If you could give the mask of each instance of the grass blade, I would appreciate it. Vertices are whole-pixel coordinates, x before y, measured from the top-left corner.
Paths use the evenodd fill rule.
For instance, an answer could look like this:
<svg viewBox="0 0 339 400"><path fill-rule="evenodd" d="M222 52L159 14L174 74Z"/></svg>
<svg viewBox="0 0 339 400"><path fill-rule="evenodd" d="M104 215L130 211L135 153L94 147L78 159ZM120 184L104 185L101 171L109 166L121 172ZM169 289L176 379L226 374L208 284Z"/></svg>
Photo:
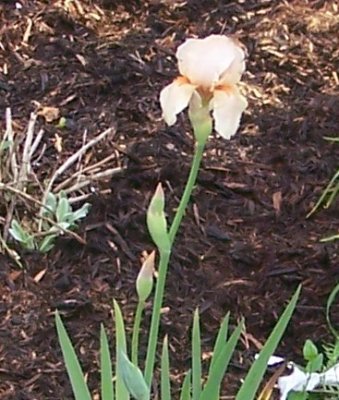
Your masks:
<svg viewBox="0 0 339 400"><path fill-rule="evenodd" d="M115 319L116 337L116 381L115 388L116 392L115 394L116 399L123 400L129 400L130 396L128 391L124 383L122 378L121 367L121 354L123 353L127 354L126 347L127 349L126 342L124 323L121 311L119 306L117 302L113 299L114 315Z"/></svg>
<svg viewBox="0 0 339 400"><path fill-rule="evenodd" d="M65 328L63 324L60 316L57 310L55 314L55 319L58 337L67 371L70 380L74 395L76 400L91 400L91 396L88 388L78 359L73 346Z"/></svg>
<svg viewBox="0 0 339 400"><path fill-rule="evenodd" d="M198 400L200 396L201 392L201 376L202 372L201 361L201 341L200 332L199 313L197 308L194 313L192 335L192 396L193 400Z"/></svg>
<svg viewBox="0 0 339 400"><path fill-rule="evenodd" d="M299 286L274 328L255 362L252 365L236 397L236 400L252 400L255 396L263 376L266 370L268 361L270 357L276 349L285 331L294 311L301 290L301 286Z"/></svg>
<svg viewBox="0 0 339 400"><path fill-rule="evenodd" d="M168 341L168 339L166 335L163 342L163 345L161 359L161 400L171 400L170 389L170 381L169 362Z"/></svg>
<svg viewBox="0 0 339 400"><path fill-rule="evenodd" d="M210 365L209 370L209 376L216 361L224 346L227 339L228 328L229 324L229 318L230 314L228 313L227 313L221 325L220 326L213 350L213 354Z"/></svg>
<svg viewBox="0 0 339 400"><path fill-rule="evenodd" d="M336 297L339 293L339 284L337 284L332 291L329 296L327 301L326 312L326 318L328 326L333 335L336 339L337 340L339 340L339 331L337 331L334 327L331 322L330 315L330 310L334 301Z"/></svg>
<svg viewBox="0 0 339 400"><path fill-rule="evenodd" d="M333 176L328 184L322 193L315 205L307 215L306 218L309 218L320 206L320 205L325 203L325 208L328 208L333 200L333 197L330 202L326 201L326 197L329 195L335 184L335 182L339 177L339 169Z"/></svg>
<svg viewBox="0 0 339 400"><path fill-rule="evenodd" d="M216 358L210 370L207 382L199 400L218 400L219 398L220 385L225 374L237 343L243 328L243 322L242 320L232 334L227 342L223 344L223 348L221 349L219 354ZM224 328L223 324L221 328Z"/></svg>
<svg viewBox="0 0 339 400"><path fill-rule="evenodd" d="M183 382L181 391L180 400L191 400L190 389L191 391L191 371L187 371L186 375Z"/></svg>
<svg viewBox="0 0 339 400"><path fill-rule="evenodd" d="M113 378L111 358L107 336L103 325L101 325L100 338L100 355L101 377L101 400L114 400L114 387L112 378Z"/></svg>

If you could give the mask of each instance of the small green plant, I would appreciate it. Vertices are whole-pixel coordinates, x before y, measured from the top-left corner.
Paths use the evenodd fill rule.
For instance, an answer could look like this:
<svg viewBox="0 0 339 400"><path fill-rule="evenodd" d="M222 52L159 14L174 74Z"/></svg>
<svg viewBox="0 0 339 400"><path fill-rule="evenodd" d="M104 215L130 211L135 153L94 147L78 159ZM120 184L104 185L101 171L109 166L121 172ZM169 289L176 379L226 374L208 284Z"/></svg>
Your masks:
<svg viewBox="0 0 339 400"><path fill-rule="evenodd" d="M148 207L146 220L149 233L157 250L158 260L158 270L145 360L139 361L139 336L145 302L151 294L153 286L154 253L147 257L141 269L136 282L138 301L135 314L131 345L129 349L122 313L117 302L113 302L115 330L115 367L113 372L106 334L101 326L101 400L127 400L131 397L138 400L151 400L158 341L162 340L162 349L160 357L160 400L168 400L173 398L170 379L170 361L167 335L161 340L158 335L167 273L173 246L195 184L206 143L212 131L214 121L216 130L224 139L229 139L236 131L239 125L241 115L247 104L237 86L245 66L243 50L234 40L221 35L213 35L204 39L190 39L178 48L177 55L181 76L161 91L160 100L164 118L168 125L174 124L177 116L184 108L189 107L189 117L195 137L195 149L191 168L183 194L171 224L168 228L165 206L165 196L161 184L158 185ZM179 400L219 400L223 379L243 328L243 321L239 322L232 333L229 328L229 313L224 317L216 337L207 375L203 375L202 344L200 329L199 311L195 310L191 335L191 369L187 373L182 383ZM267 366L269 358L275 350L283 335L295 308L300 291L299 287L285 309L255 362L250 369L236 396L236 400L252 400L255 396ZM61 348L76 400L90 400L91 396L78 359L61 319L57 311L56 316L56 325ZM201 70L201 60L207 64ZM213 108L213 119L210 113Z"/></svg>
<svg viewBox="0 0 339 400"><path fill-rule="evenodd" d="M42 213L42 230L38 233L30 233L31 229L26 229L15 219L12 220L9 232L13 238L19 242L23 248L30 250L37 250L43 253L50 251L54 245L55 239L66 231L74 229L79 220L85 217L88 213L90 207L90 203L85 203L82 207L74 211L65 193L61 192L57 197L52 193L48 194L44 209Z"/></svg>
<svg viewBox="0 0 339 400"><path fill-rule="evenodd" d="M109 157L92 165L81 166L81 160L84 154L101 140L114 133L114 128L109 128L84 144L81 148L67 158L52 174L41 179L38 172L40 160L44 158L44 150L47 146L42 146L43 130L34 131L38 116L37 112L31 114L26 131L23 135L13 133L11 109L7 108L5 116L6 122L6 128L4 132L0 131L0 207L2 215L0 215L0 251L6 252L21 267L20 255L11 247L10 237L14 238L25 249L47 252L53 247L56 237L66 233L80 242L85 243L82 239L72 231L81 218L85 217L89 209L88 203L75 210L73 204L77 202L82 202L89 197L91 193L84 193L83 189L95 180L108 178L120 170L120 168L101 170L110 159ZM61 178L75 163L79 169L62 181ZM57 151L62 152L61 144ZM81 195L76 195L81 189Z"/></svg>

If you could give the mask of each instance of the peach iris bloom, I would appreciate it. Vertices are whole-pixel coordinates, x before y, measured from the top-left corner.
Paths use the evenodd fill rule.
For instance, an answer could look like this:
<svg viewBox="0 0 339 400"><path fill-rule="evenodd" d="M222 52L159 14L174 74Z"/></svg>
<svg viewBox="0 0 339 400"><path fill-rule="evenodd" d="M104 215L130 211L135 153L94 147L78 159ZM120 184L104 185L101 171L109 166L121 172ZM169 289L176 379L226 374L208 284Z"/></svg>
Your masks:
<svg viewBox="0 0 339 400"><path fill-rule="evenodd" d="M178 114L189 106L191 115L204 109L212 112L216 132L226 139L234 135L239 126L241 115L247 105L246 99L241 95L237 86L245 69L245 55L243 49L231 38L221 35L212 35L202 39L189 39L178 47L176 54L180 76L169 85L163 89L160 95L160 102L165 122L169 125L173 125L176 121Z"/></svg>

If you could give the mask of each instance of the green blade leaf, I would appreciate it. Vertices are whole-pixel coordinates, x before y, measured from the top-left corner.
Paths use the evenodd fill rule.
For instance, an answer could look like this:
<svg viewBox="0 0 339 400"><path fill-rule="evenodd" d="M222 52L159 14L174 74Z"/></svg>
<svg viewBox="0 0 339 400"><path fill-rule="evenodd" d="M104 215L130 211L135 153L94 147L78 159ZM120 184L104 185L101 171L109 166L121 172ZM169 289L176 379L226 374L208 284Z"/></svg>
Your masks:
<svg viewBox="0 0 339 400"><path fill-rule="evenodd" d="M100 355L101 377L101 400L114 400L114 387L112 378L113 378L111 358L107 336L103 325L101 325L100 336Z"/></svg>
<svg viewBox="0 0 339 400"><path fill-rule="evenodd" d="M230 337L228 341L224 343L222 348L219 354L216 358L210 370L207 382L201 395L199 400L218 400L219 396L220 386L235 348L240 336L241 332L243 328L243 321L241 321ZM223 329L223 325L220 327Z"/></svg>
<svg viewBox="0 0 339 400"><path fill-rule="evenodd" d="M91 400L91 396L88 388L79 362L73 346L65 328L59 314L57 310L55 314L55 319L58 337L66 367L73 391L76 400Z"/></svg>
<svg viewBox="0 0 339 400"><path fill-rule="evenodd" d="M53 217L54 213L56 212L57 204L57 199L55 195L51 192L50 191L47 195L45 206L47 208L44 208L43 213L43 215L47 215L51 217Z"/></svg>
<svg viewBox="0 0 339 400"><path fill-rule="evenodd" d="M11 223L11 227L9 230L10 233L13 238L22 243L26 243L28 241L29 235L22 227L18 221L14 219L13 219Z"/></svg>
<svg viewBox="0 0 339 400"><path fill-rule="evenodd" d="M270 335L263 348L260 352L259 356L252 365L236 397L236 400L253 400L267 367L268 361L270 357L276 349L285 331L294 311L301 290L301 286L299 286L288 305L284 311Z"/></svg>
<svg viewBox="0 0 339 400"><path fill-rule="evenodd" d="M220 326L213 350L213 354L210 365L209 372L208 376L209 376L214 365L224 346L227 339L228 328L229 324L229 319L230 315L231 314L227 313L221 325Z"/></svg>
<svg viewBox="0 0 339 400"><path fill-rule="evenodd" d="M191 400L190 389L191 391L191 371L187 371L186 375L183 382L181 391L180 400Z"/></svg>
<svg viewBox="0 0 339 400"><path fill-rule="evenodd" d="M202 377L201 362L201 341L200 332L199 313L197 308L194 314L192 334L192 396L193 400L198 400L200 396L201 390L201 381Z"/></svg>
<svg viewBox="0 0 339 400"><path fill-rule="evenodd" d="M74 223L72 222L76 222L80 219L82 219L87 216L91 206L89 203L85 203L82 207L75 211L69 214L69 222Z"/></svg>
<svg viewBox="0 0 339 400"><path fill-rule="evenodd" d="M56 211L56 217L58 222L65 222L67 221L67 217L70 211L71 211L69 203L67 198L63 197L62 196L59 200Z"/></svg>
<svg viewBox="0 0 339 400"><path fill-rule="evenodd" d="M39 251L43 253L47 253L49 251L54 247L56 235L52 234L50 235L44 237L44 238L39 245Z"/></svg>
<svg viewBox="0 0 339 400"><path fill-rule="evenodd" d="M161 400L171 400L170 387L170 381L169 362L168 341L167 336L165 336L163 343L162 353L161 358Z"/></svg>
<svg viewBox="0 0 339 400"><path fill-rule="evenodd" d="M335 189L339 183L335 183L338 178L339 180L339 169L338 169L331 179L327 186L326 186L317 202L310 212L307 214L306 218L309 218L320 206L325 204L325 208L328 208L333 200L333 197L329 202L327 201L326 203L326 199L329 194L330 194L331 190Z"/></svg>
<svg viewBox="0 0 339 400"><path fill-rule="evenodd" d="M117 378L115 387L116 391L115 395L116 399L123 400L129 400L130 396L128 391L125 385L122 377L121 364L122 360L121 359L121 354L126 352L126 341L124 323L121 311L119 306L117 302L113 299L114 315L115 319L116 337L116 372Z"/></svg>
<svg viewBox="0 0 339 400"><path fill-rule="evenodd" d="M336 330L331 322L330 315L330 310L335 299L339 292L339 284L337 284L330 294L327 301L326 312L326 318L328 325L329 328L336 340L339 340L339 331ZM339 239L339 234L338 237Z"/></svg>

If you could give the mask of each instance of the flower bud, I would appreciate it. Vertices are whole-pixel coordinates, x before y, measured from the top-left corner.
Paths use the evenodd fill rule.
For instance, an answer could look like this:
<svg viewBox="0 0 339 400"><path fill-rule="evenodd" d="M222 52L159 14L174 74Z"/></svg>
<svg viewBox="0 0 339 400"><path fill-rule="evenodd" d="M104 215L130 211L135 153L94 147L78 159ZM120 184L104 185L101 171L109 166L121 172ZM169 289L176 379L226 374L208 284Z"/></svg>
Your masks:
<svg viewBox="0 0 339 400"><path fill-rule="evenodd" d="M120 369L123 381L128 391L133 398L137 400L149 400L149 390L146 383L144 378L139 368L132 363L124 352L120 350Z"/></svg>
<svg viewBox="0 0 339 400"><path fill-rule="evenodd" d="M167 223L164 210L165 202L164 194L161 183L159 183L153 196L150 203L147 213L147 223L148 229L153 241L156 245L160 251L170 252L171 246L169 236L167 230Z"/></svg>
<svg viewBox="0 0 339 400"><path fill-rule="evenodd" d="M139 301L143 302L147 300L147 299L151 293L153 286L153 277L155 258L155 250L149 255L148 255L143 264L138 275L136 282L136 288L139 299Z"/></svg>

